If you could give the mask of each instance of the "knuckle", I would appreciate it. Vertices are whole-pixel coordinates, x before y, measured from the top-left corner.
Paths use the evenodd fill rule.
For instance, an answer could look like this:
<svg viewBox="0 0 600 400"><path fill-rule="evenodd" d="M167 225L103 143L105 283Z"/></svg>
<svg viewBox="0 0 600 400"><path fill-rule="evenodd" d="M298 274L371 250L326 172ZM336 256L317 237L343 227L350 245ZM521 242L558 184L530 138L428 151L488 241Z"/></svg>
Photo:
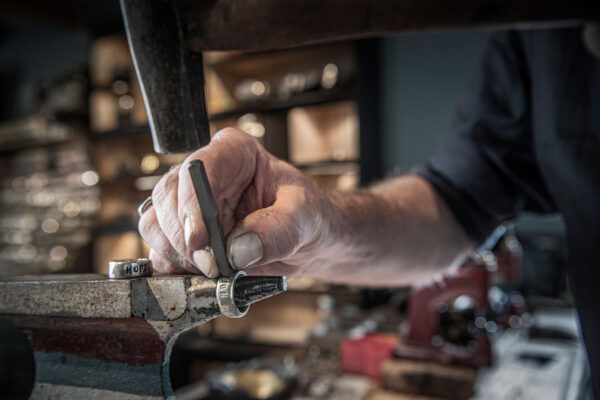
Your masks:
<svg viewBox="0 0 600 400"><path fill-rule="evenodd" d="M215 134L215 136L219 136L219 138L230 137L234 137L240 135L240 133L244 133L243 132L236 128L231 127L227 127L222 129Z"/></svg>
<svg viewBox="0 0 600 400"><path fill-rule="evenodd" d="M146 238L151 237L151 234L153 230L152 223L146 212L140 219L138 223L138 230L140 234L143 238Z"/></svg>
<svg viewBox="0 0 600 400"><path fill-rule="evenodd" d="M153 189L152 194L153 202L159 201L167 195L172 188L177 186L178 180L179 168L176 168L163 175Z"/></svg>
<svg viewBox="0 0 600 400"><path fill-rule="evenodd" d="M246 132L236 128L232 127L226 127L215 134L213 141L217 144L231 142L240 144L247 145L255 143L256 141L253 137Z"/></svg>
<svg viewBox="0 0 600 400"><path fill-rule="evenodd" d="M167 218L164 223L162 229L166 236L172 244L174 248L179 249L184 249L184 242L182 229L177 218Z"/></svg>

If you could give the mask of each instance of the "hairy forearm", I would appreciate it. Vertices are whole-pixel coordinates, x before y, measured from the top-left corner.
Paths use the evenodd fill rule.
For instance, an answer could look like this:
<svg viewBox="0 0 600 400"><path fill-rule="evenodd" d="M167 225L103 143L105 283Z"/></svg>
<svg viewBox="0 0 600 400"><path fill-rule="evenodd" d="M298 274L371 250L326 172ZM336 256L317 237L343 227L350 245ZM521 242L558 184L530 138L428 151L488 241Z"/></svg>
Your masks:
<svg viewBox="0 0 600 400"><path fill-rule="evenodd" d="M307 272L332 281L378 286L403 285L425 280L454 265L458 265L474 247L442 199L428 182L418 176L406 176L388 180L370 188L352 193L330 193L332 207L329 212L328 226L321 238L321 247L315 263L319 264L319 268L310 268Z"/></svg>

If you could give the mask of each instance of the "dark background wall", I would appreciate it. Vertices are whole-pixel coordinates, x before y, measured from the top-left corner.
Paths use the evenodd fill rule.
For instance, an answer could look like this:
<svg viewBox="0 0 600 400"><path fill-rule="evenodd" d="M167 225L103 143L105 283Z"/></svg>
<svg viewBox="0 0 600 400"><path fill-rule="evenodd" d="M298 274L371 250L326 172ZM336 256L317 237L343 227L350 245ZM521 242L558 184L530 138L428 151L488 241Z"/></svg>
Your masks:
<svg viewBox="0 0 600 400"><path fill-rule="evenodd" d="M83 30L67 29L53 24L36 22L22 22L4 26L0 34L0 103L0 118L10 118L20 116L35 111L36 103L36 91L40 84L46 80L55 77L71 68L87 64L88 54L89 34Z"/></svg>
<svg viewBox="0 0 600 400"><path fill-rule="evenodd" d="M382 156L386 173L401 172L417 163L421 162L431 149L437 137L443 133L451 119L456 105L465 91L468 78L475 67L489 35L489 32L450 32L442 33L407 34L389 37L382 40L381 62L382 145Z"/></svg>

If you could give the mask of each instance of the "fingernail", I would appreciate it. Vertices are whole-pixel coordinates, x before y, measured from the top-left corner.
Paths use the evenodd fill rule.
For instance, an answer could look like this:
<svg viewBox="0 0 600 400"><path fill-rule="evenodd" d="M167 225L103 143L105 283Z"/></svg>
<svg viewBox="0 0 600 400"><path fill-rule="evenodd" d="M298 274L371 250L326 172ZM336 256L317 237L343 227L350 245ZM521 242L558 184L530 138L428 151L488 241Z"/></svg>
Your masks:
<svg viewBox="0 0 600 400"><path fill-rule="evenodd" d="M229 247L229 262L238 270L243 269L257 262L263 258L263 246L260 237L254 232L249 232L233 239Z"/></svg>
<svg viewBox="0 0 600 400"><path fill-rule="evenodd" d="M186 216L184 220L184 236L185 242L187 247L190 248L191 236L193 232L193 223L192 219L188 216Z"/></svg>
<svg viewBox="0 0 600 400"><path fill-rule="evenodd" d="M208 246L204 249L198 250L193 252L192 255L194 262L196 266L201 272L210 277L216 277L217 275L218 269L212 248Z"/></svg>

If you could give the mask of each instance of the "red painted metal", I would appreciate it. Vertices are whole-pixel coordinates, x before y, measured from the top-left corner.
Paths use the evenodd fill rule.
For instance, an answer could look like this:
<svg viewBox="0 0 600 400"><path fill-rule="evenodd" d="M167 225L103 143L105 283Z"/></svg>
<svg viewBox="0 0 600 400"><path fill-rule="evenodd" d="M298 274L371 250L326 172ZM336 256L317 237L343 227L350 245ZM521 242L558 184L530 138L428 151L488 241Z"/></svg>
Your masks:
<svg viewBox="0 0 600 400"><path fill-rule="evenodd" d="M391 335L371 334L357 340L346 340L342 342L340 347L341 353L341 362L342 370L346 372L365 375L375 379L381 379L381 364L386 360L392 358L393 351L398 343L398 338Z"/></svg>
<svg viewBox="0 0 600 400"><path fill-rule="evenodd" d="M438 309L441 305L450 303L460 295L469 295L475 302L475 308L486 311L489 307L488 295L489 271L483 266L476 265L460 269L454 274L446 276L441 280L424 287L412 290L409 299L408 319L410 324L409 332L405 339L394 351L396 357L420 360L434 361L444 364L457 364L469 366L483 366L491 364L491 347L487 335L482 335L474 339L470 349L466 347L444 342L437 346L433 346L434 338L440 335L440 321Z"/></svg>
<svg viewBox="0 0 600 400"><path fill-rule="evenodd" d="M502 282L499 283L507 283L513 285L520 283L522 276L522 255L520 252L512 251L508 249L502 249L494 253L496 257L498 265L498 269L495 274Z"/></svg>
<svg viewBox="0 0 600 400"><path fill-rule="evenodd" d="M76 355L81 357L138 366L147 365L156 365L161 363L165 349L165 342L159 338L155 330L147 322L140 318L114 319L99 319L67 317L43 317L16 315L0 315L0 317L9 321L28 335L34 351L57 352Z"/></svg>
<svg viewBox="0 0 600 400"><path fill-rule="evenodd" d="M441 304L448 303L462 295L470 295L475 301L475 307L482 309L489 308L488 295L488 271L483 267L469 267L458 270L455 274L444 277L441 281L437 281L433 284L411 291L408 311L410 326L410 331L407 337L408 342L418 344L431 345L431 338L438 333L439 321L437 310Z"/></svg>

